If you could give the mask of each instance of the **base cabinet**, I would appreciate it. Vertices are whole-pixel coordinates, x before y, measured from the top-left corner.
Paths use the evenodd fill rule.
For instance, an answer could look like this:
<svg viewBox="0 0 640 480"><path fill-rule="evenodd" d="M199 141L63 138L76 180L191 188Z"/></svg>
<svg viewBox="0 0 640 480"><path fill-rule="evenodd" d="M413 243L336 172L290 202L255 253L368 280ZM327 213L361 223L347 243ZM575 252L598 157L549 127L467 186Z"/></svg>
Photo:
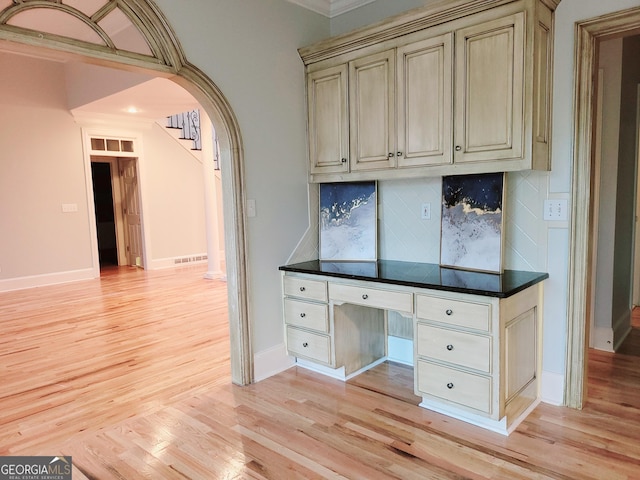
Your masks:
<svg viewBox="0 0 640 480"><path fill-rule="evenodd" d="M422 406L437 410L504 434L509 433L539 401L541 362L541 331L540 324L541 286L533 286L508 298L501 299L462 294L442 296L418 294L415 322L416 339L415 350L415 392L423 398Z"/></svg>
<svg viewBox="0 0 640 480"><path fill-rule="evenodd" d="M346 379L386 359L387 312L396 312L413 319L414 371L414 392L422 398L421 406L503 434L509 434L539 402L541 362L541 325L542 283L537 283L506 298L496 297L304 274L285 272L283 276L283 307L287 352L299 360L328 369L324 372L340 371L332 376Z"/></svg>

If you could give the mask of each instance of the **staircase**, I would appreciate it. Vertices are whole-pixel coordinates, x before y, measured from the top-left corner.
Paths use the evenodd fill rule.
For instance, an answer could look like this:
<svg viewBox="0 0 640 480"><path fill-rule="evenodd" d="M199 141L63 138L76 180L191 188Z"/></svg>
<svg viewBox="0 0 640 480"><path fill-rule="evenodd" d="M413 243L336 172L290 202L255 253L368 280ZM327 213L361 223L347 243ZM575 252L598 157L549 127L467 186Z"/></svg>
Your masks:
<svg viewBox="0 0 640 480"><path fill-rule="evenodd" d="M202 162L202 141L200 123L200 113L198 109L173 115L166 118L166 127L169 131L174 132L173 136L201 162ZM219 172L220 169L217 136L214 140L214 147L215 151L214 158L215 170ZM188 143L189 147L186 146Z"/></svg>
<svg viewBox="0 0 640 480"><path fill-rule="evenodd" d="M179 131L179 139L184 140L188 140L192 142L191 150L199 151L202 150L199 109L194 110L177 114L167 117L167 123L166 128L175 129Z"/></svg>

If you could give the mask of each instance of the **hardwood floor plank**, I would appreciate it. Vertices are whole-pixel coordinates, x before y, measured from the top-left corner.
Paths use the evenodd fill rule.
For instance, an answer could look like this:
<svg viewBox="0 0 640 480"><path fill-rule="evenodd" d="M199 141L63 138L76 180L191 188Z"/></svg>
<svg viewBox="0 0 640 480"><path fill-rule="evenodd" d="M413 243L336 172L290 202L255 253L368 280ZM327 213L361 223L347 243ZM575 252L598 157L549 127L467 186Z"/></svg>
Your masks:
<svg viewBox="0 0 640 480"><path fill-rule="evenodd" d="M231 385L225 283L203 280L203 268L192 266L151 273L136 269L114 269L97 280L0 294L0 455L72 455L74 479L169 479L371 479L638 480L640 476L640 363L635 355L589 351L588 401L581 411L541 404L508 438L416 406L410 366L386 363L346 383L297 367L246 387Z"/></svg>

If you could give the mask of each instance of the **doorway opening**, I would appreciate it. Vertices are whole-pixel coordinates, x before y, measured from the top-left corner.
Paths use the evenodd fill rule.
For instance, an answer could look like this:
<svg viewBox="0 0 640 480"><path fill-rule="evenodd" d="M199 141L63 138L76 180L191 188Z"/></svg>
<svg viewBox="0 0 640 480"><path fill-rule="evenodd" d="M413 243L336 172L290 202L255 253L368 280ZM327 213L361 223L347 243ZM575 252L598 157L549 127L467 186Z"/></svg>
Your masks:
<svg viewBox="0 0 640 480"><path fill-rule="evenodd" d="M595 162L596 104L597 70L597 50L599 42L605 39L635 35L640 27L640 8L636 7L576 23L575 46L574 122L573 197L568 298L569 306L565 385L565 405L581 409L586 398L586 377L587 371L589 328L592 312L590 307L593 292L592 285L594 274L593 248L594 222L591 209L583 206L593 204L593 189Z"/></svg>
<svg viewBox="0 0 640 480"><path fill-rule="evenodd" d="M98 156L91 155L91 170L98 255L100 270L112 266L131 266L144 268L144 244L142 230L142 206L138 187L137 158L129 158Z"/></svg>
<svg viewBox="0 0 640 480"><path fill-rule="evenodd" d="M97 237L100 269L119 265L118 254L118 248L116 232L115 205L112 181L112 173L111 164L107 162L100 162L92 160L92 180L97 231Z"/></svg>

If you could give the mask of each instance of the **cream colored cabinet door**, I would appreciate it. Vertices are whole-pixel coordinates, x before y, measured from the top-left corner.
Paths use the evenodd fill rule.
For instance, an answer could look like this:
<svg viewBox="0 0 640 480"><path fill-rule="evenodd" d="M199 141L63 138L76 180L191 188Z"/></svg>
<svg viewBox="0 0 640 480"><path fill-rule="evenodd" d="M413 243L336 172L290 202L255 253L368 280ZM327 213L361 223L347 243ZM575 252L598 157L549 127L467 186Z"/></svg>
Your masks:
<svg viewBox="0 0 640 480"><path fill-rule="evenodd" d="M454 163L491 161L522 158L524 151L523 113L524 95L524 41L525 15L523 12L455 31L456 79L455 96L456 100L454 122Z"/></svg>
<svg viewBox="0 0 640 480"><path fill-rule="evenodd" d="M349 133L348 89L348 71L347 64L312 72L307 75L307 89L309 140L310 168L311 173L342 173L348 171Z"/></svg>
<svg viewBox="0 0 640 480"><path fill-rule="evenodd" d="M399 47L397 51L397 97L398 115L397 119L398 141L397 163L399 167L421 166L452 163L452 111L453 107L452 84L452 42L453 34L444 35Z"/></svg>
<svg viewBox="0 0 640 480"><path fill-rule="evenodd" d="M395 50L391 50L363 57L349 62L349 82L350 138L351 151L350 165L351 171L360 171L395 168L396 164L395 91Z"/></svg>

